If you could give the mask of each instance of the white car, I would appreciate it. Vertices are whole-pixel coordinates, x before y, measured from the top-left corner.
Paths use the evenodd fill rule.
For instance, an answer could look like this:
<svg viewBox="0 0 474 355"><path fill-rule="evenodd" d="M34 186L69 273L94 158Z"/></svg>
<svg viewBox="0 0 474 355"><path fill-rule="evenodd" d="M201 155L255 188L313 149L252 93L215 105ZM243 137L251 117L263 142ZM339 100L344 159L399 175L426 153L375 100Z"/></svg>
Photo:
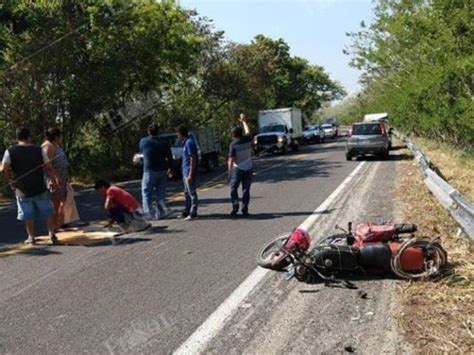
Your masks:
<svg viewBox="0 0 474 355"><path fill-rule="evenodd" d="M333 138L337 137L337 129L336 125L330 124L325 124L321 125L321 127L323 130L325 134L325 137L328 137Z"/></svg>
<svg viewBox="0 0 474 355"><path fill-rule="evenodd" d="M304 140L307 144L324 142L325 136L324 130L318 125L317 124L313 124L305 127L303 133Z"/></svg>

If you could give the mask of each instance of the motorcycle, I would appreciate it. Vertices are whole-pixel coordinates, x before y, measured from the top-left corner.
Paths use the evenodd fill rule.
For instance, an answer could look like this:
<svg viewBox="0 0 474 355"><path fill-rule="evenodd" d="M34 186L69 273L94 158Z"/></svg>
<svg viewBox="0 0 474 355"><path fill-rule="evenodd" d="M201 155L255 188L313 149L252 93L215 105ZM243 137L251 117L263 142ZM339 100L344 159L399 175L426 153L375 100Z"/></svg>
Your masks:
<svg viewBox="0 0 474 355"><path fill-rule="evenodd" d="M301 229L295 229L292 233L280 236L267 243L262 247L257 256L257 264L262 267L278 271L287 271L287 280L295 277L299 280L308 282L319 280L327 282L336 280L335 276L347 273L382 273L391 272L401 278L413 279L437 276L447 261L447 254L440 244L439 238L435 239L414 236L418 228L413 224L395 224L391 223L375 224L370 222L357 225L355 231L352 231L352 223L349 222L347 231L337 225L336 228L343 232L322 238L310 249L311 239L308 233Z"/></svg>

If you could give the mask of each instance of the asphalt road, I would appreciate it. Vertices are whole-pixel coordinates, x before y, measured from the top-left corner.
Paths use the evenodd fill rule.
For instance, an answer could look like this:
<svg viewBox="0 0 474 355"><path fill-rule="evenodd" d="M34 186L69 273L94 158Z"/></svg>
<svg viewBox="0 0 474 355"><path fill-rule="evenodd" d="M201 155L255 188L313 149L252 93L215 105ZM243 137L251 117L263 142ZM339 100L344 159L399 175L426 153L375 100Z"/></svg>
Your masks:
<svg viewBox="0 0 474 355"><path fill-rule="evenodd" d="M116 245L105 245L90 247L36 247L25 253L0 259L0 353L171 353L182 344L255 268L255 254L264 242L301 224L331 193L359 163L345 161L343 141L307 147L299 153L256 159L256 173L252 188L251 219L230 219L230 205L227 186L220 186L200 192L200 219L190 222L175 219L157 222L147 233L122 238ZM82 215L95 215L100 210L100 201L86 194L80 198ZM14 212L5 211L0 223L2 231L12 222L5 216ZM227 338L220 338L216 349L228 349ZM337 209L328 209L327 218L338 215ZM182 202L176 201L174 207L180 207ZM387 162L387 166L393 166L396 162ZM236 353L240 349L236 342Z"/></svg>

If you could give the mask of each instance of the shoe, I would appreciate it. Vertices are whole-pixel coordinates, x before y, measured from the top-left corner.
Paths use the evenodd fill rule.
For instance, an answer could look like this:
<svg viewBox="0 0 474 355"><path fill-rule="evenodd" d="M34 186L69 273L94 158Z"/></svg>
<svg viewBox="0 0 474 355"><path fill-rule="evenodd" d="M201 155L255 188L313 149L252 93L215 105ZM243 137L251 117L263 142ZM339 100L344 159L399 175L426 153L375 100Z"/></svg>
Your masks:
<svg viewBox="0 0 474 355"><path fill-rule="evenodd" d="M231 217L236 217L238 213L239 207L238 205L234 206L233 207L233 208L230 214Z"/></svg>
<svg viewBox="0 0 474 355"><path fill-rule="evenodd" d="M156 217L156 221L157 220L165 219L175 212L170 208L165 208L162 213L157 213Z"/></svg>
<svg viewBox="0 0 474 355"><path fill-rule="evenodd" d="M28 237L24 242L25 245L35 245L36 241L34 237Z"/></svg>
<svg viewBox="0 0 474 355"><path fill-rule="evenodd" d="M189 215L189 213L185 211L184 210L181 214L181 218L187 218Z"/></svg>
<svg viewBox="0 0 474 355"><path fill-rule="evenodd" d="M192 214L188 215L188 216L184 218L184 221L190 221L198 218L197 214Z"/></svg>
<svg viewBox="0 0 474 355"><path fill-rule="evenodd" d="M249 217L250 215L248 211L248 207L244 207L242 210L242 215L245 217Z"/></svg>
<svg viewBox="0 0 474 355"><path fill-rule="evenodd" d="M49 238L49 240L47 244L50 245L56 245L58 243L58 239L56 235L50 235Z"/></svg>

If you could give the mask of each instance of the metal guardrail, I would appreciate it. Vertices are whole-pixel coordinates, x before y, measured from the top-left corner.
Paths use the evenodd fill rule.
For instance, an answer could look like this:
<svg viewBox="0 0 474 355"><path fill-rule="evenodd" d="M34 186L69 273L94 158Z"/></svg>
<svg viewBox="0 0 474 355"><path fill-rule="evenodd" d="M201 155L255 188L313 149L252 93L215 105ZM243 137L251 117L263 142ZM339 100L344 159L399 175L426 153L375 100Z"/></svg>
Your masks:
<svg viewBox="0 0 474 355"><path fill-rule="evenodd" d="M467 236L474 242L474 204L461 195L458 190L453 187L446 181L435 171L428 157L406 136L395 130L395 135L403 141L410 150L420 165L421 172L425 183L428 188L438 200L443 207L447 209Z"/></svg>

